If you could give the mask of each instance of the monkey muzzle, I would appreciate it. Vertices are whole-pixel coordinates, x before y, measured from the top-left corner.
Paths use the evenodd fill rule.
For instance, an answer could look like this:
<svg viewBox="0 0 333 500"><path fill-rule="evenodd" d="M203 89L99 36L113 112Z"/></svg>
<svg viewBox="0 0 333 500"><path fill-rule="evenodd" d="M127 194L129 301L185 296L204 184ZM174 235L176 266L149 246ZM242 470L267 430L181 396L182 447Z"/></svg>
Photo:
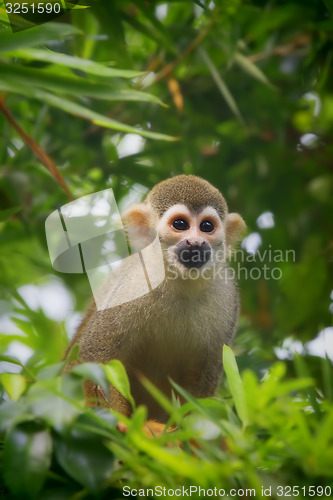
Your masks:
<svg viewBox="0 0 333 500"><path fill-rule="evenodd" d="M192 243L188 240L184 240L177 244L176 250L176 254L179 261L182 264L188 269L193 268L199 268L208 262L211 256L211 249L209 244L205 241L201 243Z"/></svg>

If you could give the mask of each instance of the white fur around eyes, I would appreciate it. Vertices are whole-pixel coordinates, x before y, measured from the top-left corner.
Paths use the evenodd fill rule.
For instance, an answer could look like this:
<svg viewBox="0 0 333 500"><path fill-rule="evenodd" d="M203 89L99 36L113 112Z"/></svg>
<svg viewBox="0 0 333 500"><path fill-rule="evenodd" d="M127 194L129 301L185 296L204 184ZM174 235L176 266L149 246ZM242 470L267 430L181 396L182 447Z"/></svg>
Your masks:
<svg viewBox="0 0 333 500"><path fill-rule="evenodd" d="M216 209L210 206L204 207L203 210L197 213L193 213L186 205L180 204L176 204L171 207L164 213L159 222L157 226L157 230L162 227L166 224L168 220L172 219L172 216L183 216L189 218L195 217L196 218L202 220L206 218L210 218L220 221L220 219Z"/></svg>

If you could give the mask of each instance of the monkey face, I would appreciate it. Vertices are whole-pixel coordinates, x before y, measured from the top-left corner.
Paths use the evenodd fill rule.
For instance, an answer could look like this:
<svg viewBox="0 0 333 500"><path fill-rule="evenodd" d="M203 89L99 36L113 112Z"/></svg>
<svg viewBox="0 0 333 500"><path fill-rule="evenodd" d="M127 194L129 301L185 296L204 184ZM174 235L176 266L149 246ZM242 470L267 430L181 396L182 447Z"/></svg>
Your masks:
<svg viewBox="0 0 333 500"><path fill-rule="evenodd" d="M221 193L204 179L190 175L181 175L170 178L156 185L151 191L144 202L134 206L126 212L123 216L125 226L145 226L150 227L157 231L161 244L166 271L172 271L173 281L179 276L186 279L192 276L206 279L216 275L215 268L219 271L224 265L227 259L231 254L235 245L246 228L245 224L241 216L235 213L228 213L227 205Z"/></svg>
<svg viewBox="0 0 333 500"><path fill-rule="evenodd" d="M179 269L180 271L189 270L193 268L201 269L206 268L211 266L214 259L214 253L219 249L223 252L224 232L223 224L216 210L212 207L207 206L194 212L184 205L179 204L171 207L164 213L157 225L157 229L166 257L167 263Z"/></svg>

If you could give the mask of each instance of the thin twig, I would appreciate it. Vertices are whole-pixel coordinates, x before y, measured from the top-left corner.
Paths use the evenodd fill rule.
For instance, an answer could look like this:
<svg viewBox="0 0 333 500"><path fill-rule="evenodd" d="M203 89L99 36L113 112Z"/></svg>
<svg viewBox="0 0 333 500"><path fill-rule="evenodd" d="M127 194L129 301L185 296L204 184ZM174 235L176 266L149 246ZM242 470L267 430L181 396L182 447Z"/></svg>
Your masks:
<svg viewBox="0 0 333 500"><path fill-rule="evenodd" d="M4 97L0 95L0 110L5 116L7 120L15 129L24 141L34 154L41 162L47 169L56 180L66 193L70 201L73 199L72 195L64 179L58 170L54 162L45 152L34 139L31 138L20 126L16 121L10 112L5 103Z"/></svg>
<svg viewBox="0 0 333 500"><path fill-rule="evenodd" d="M295 49L304 47L311 41L311 37L308 35L301 35L288 44L281 46L276 47L271 50L250 56L247 56L250 61L254 63L269 57L272 55L278 55L283 56L295 52Z"/></svg>

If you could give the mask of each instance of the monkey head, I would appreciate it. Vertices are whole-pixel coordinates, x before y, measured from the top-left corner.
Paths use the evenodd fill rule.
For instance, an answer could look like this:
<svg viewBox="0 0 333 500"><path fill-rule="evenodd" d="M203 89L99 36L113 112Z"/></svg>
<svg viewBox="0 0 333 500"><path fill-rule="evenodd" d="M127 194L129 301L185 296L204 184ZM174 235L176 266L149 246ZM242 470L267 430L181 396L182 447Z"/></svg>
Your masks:
<svg viewBox="0 0 333 500"><path fill-rule="evenodd" d="M229 249L236 241L245 228L245 223L239 215L233 213L229 214L226 202L221 193L208 182L201 178L191 175L179 175L163 181L155 186L148 195L144 203L132 207L124 216L124 221L126 225L149 226L156 230L159 236L166 266L170 266L183 276L195 267L198 271L197 276L205 270L211 268L217 259L227 255Z"/></svg>

